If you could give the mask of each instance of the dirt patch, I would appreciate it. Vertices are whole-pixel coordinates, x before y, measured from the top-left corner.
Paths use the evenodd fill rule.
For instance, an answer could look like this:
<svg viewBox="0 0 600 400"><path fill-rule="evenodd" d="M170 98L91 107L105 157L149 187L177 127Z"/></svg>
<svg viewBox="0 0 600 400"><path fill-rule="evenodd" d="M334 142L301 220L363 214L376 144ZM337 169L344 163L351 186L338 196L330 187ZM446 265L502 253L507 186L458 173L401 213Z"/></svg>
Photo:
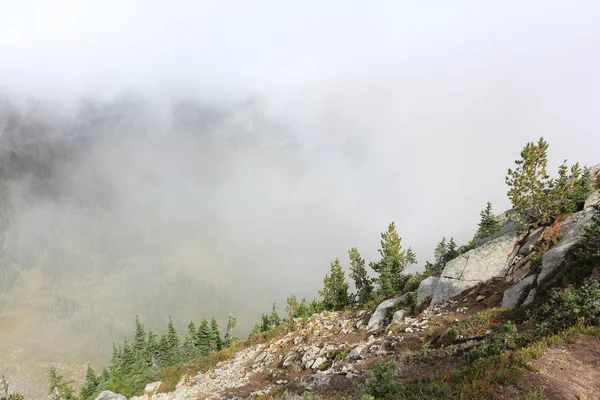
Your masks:
<svg viewBox="0 0 600 400"><path fill-rule="evenodd" d="M541 357L529 364L539 372L527 372L523 380L533 389L544 394L549 400L576 399L600 399L600 340L585 336L578 335L573 337L571 343L565 344L546 350Z"/></svg>

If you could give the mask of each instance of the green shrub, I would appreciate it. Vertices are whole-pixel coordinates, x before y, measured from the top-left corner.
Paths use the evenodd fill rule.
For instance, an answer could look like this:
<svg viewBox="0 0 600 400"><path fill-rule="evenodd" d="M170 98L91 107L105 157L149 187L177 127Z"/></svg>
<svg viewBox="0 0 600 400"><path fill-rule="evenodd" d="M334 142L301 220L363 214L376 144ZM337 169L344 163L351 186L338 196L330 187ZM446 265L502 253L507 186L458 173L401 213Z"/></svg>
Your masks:
<svg viewBox="0 0 600 400"><path fill-rule="evenodd" d="M395 380L396 376L396 365L394 361L390 361L386 364L380 358L375 365L372 372L373 374L373 379L367 382L367 393L378 399L396 399L402 393L404 388L403 385Z"/></svg>

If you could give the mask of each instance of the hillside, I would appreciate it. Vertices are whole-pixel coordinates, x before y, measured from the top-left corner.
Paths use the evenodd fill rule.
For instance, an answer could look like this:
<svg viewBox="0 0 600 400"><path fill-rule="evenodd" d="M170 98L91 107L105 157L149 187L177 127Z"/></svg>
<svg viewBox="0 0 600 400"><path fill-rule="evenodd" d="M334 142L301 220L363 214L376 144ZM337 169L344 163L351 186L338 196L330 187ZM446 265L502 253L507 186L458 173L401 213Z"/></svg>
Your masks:
<svg viewBox="0 0 600 400"><path fill-rule="evenodd" d="M379 275L372 280L364 274L365 263L355 249L350 250L351 274L358 292L351 297L338 258L332 263L330 273L324 278L323 300L309 303L288 297L287 318L281 321L274 306L271 315L264 315L247 340L233 340L234 318L222 340L215 321L211 332L205 319L198 327L192 323L182 343L171 323L158 344L137 320L135 341L116 346L109 366L99 376L89 369L80 399L126 399L120 392L132 399L232 399L255 398L294 399L482 399L599 399L600 391L600 192L589 185L598 186L599 167L579 173L575 165L568 180L558 179L545 188L543 200L559 199L557 203L515 203L516 208L496 218L488 205L473 241L460 249L443 239L436 251L436 264L428 263L424 274L404 275L401 268L411 262L411 249L402 250L393 222L382 236L381 262L369 264ZM54 398L74 399L70 385L60 376L53 377ZM526 161L533 144L528 144L522 154ZM399 267L399 275L385 275ZM585 197L577 198L580 188L586 192ZM525 222L534 209L536 218ZM509 184L515 187L522 175ZM537 148L545 147L541 138ZM569 184L570 191L560 191Z"/></svg>

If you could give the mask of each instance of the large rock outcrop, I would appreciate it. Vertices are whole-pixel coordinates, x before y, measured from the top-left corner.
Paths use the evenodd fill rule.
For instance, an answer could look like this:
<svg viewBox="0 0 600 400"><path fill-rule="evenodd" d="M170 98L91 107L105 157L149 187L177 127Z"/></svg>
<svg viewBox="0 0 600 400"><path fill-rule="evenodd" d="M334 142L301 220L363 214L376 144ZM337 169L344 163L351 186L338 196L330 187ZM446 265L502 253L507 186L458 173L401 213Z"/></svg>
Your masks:
<svg viewBox="0 0 600 400"><path fill-rule="evenodd" d="M469 289L495 278L505 276L509 268L511 259L518 239L518 224L508 220L501 231L503 235L498 235L479 246L463 254L447 263L439 279L424 280L419 287L418 304L422 303L427 297L432 296L431 305L437 304L445 301L465 290Z"/></svg>
<svg viewBox="0 0 600 400"><path fill-rule="evenodd" d="M537 285L543 284L555 275L563 264L569 251L581 240L585 231L585 227L591 224L595 209L590 207L571 215L568 219L563 222L557 244L545 253L542 258L542 269L537 279Z"/></svg>

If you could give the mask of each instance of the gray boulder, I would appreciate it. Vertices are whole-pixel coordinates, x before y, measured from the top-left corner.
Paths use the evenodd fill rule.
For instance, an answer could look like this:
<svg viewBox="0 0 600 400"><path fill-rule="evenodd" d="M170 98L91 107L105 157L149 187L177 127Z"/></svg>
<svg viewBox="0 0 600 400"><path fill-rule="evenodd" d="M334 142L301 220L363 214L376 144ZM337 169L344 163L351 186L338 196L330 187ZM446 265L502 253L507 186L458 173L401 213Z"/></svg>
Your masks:
<svg viewBox="0 0 600 400"><path fill-rule="evenodd" d="M392 324L402 324L404 320L405 316L409 313L405 310L397 310L393 315L392 320Z"/></svg>
<svg viewBox="0 0 600 400"><path fill-rule="evenodd" d="M427 298L432 297L439 280L439 277L430 276L420 282L417 292L417 299L416 304L419 305L423 304Z"/></svg>
<svg viewBox="0 0 600 400"><path fill-rule="evenodd" d="M522 304L523 306L527 306L531 304L534 301L537 294L537 288L534 288L530 290L529 293L526 298L523 302Z"/></svg>
<svg viewBox="0 0 600 400"><path fill-rule="evenodd" d="M155 392L159 388L162 383L161 381L157 381L157 382L148 383L145 387L144 392L146 394L150 394Z"/></svg>
<svg viewBox="0 0 600 400"><path fill-rule="evenodd" d="M552 248L542 255L542 269L538 277L537 284L540 285L550 279L557 273L559 268L564 262L569 251L580 241L583 236L585 227L590 225L595 211L592 207L571 215L562 225L561 232L558 239L558 243Z"/></svg>
<svg viewBox="0 0 600 400"><path fill-rule="evenodd" d="M507 290L504 293L501 306L508 309L517 307L528 293L530 288L535 285L536 281L537 275L531 275L523 279Z"/></svg>
<svg viewBox="0 0 600 400"><path fill-rule="evenodd" d="M95 400L127 400L127 398L121 394L117 394L113 392L106 390L107 391L102 391L96 398Z"/></svg>
<svg viewBox="0 0 600 400"><path fill-rule="evenodd" d="M545 227L540 227L533 231L529 236L519 251L521 255L525 256L529 255L540 240L543 234Z"/></svg>
<svg viewBox="0 0 600 400"><path fill-rule="evenodd" d="M498 277L505 277L509 267L508 258L514 251L518 236L517 230L512 229L504 235L491 240L476 248L455 258L447 263L434 289L431 302L432 305L441 303L460 293L465 290L470 289L482 283Z"/></svg>
<svg viewBox="0 0 600 400"><path fill-rule="evenodd" d="M367 331L372 331L380 328L384 326L384 321L390 309L400 304L407 299L410 294L411 293L407 293L399 297L386 300L380 304L378 306L371 317L367 325Z"/></svg>
<svg viewBox="0 0 600 400"><path fill-rule="evenodd" d="M291 366L296 360L297 359L297 355L296 353L292 351L293 352L289 352L284 358L282 362L282 366L283 368L287 368Z"/></svg>
<svg viewBox="0 0 600 400"><path fill-rule="evenodd" d="M323 365L326 361L326 359L322 357L318 357L312 364L310 368L314 370L315 369L317 369Z"/></svg>
<svg viewBox="0 0 600 400"><path fill-rule="evenodd" d="M364 345L361 345L357 346L350 351L346 357L347 360L351 360L360 358L360 356L365 347Z"/></svg>

